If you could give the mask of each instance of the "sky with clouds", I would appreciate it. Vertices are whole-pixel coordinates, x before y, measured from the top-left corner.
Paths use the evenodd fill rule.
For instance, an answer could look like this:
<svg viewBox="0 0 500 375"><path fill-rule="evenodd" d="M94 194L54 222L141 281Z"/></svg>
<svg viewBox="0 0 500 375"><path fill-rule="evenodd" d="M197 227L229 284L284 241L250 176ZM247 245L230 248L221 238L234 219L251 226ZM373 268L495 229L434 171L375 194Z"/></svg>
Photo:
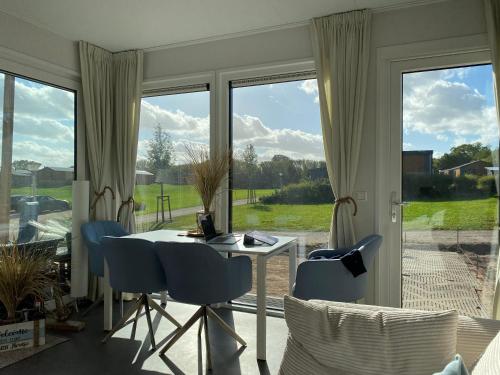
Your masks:
<svg viewBox="0 0 500 375"><path fill-rule="evenodd" d="M17 77L15 83L14 109L13 160L29 159L39 162L44 166L59 167L70 167L74 165L74 92L68 91ZM0 103L3 103L4 75L0 72ZM3 111L0 111L0 122L3 118Z"/></svg>
<svg viewBox="0 0 500 375"><path fill-rule="evenodd" d="M239 88L233 89L233 147L237 155L249 144L254 144L260 161L269 160L277 153L298 159L324 160L316 80L307 80ZM140 159L146 157L148 141L152 137L154 128L159 124L171 135L176 155L176 164L185 162L183 154L185 143L209 143L209 96L208 92L182 94L143 98L141 110L141 125L138 155Z"/></svg>
<svg viewBox="0 0 500 375"><path fill-rule="evenodd" d="M493 88L492 69L490 64L484 65L403 74L403 150L434 150L435 158L449 151L452 146L479 141L494 148L498 148L498 130ZM297 159L325 160L321 133L317 83L316 79L238 88L233 89L233 136L234 148L237 153L250 143L255 146L260 161L268 160L278 153ZM209 135L209 92L202 92L149 98L143 99L139 153L140 158L146 157L147 141L152 137L152 130L158 123L171 134L175 146L177 163L185 162L182 153L187 142L208 143Z"/></svg>
<svg viewBox="0 0 500 375"><path fill-rule="evenodd" d="M403 146L405 150L433 149L436 157L448 151L452 147L463 143L480 141L493 147L498 147L498 136L491 64L470 67L408 73L403 76ZM278 153L294 158L324 160L318 98L316 79L238 88L233 89L233 125L234 149L238 153L248 144L252 143L255 147L260 161L268 160ZM74 96L72 92L16 77L13 159L30 159L38 161L47 166L70 167L74 162ZM158 123L171 135L174 145L177 163L185 163L183 153L185 144L194 142L207 144L209 139L209 92L194 93L144 98L142 102L138 158L145 158L148 140L152 137L154 128ZM0 73L0 99L3 103L4 76Z"/></svg>
<svg viewBox="0 0 500 375"><path fill-rule="evenodd" d="M434 157L439 156L448 151L451 147L466 143L481 142L493 148L498 148L498 129L493 87L492 66L488 65L410 73L403 75L403 146L405 150L434 150Z"/></svg>

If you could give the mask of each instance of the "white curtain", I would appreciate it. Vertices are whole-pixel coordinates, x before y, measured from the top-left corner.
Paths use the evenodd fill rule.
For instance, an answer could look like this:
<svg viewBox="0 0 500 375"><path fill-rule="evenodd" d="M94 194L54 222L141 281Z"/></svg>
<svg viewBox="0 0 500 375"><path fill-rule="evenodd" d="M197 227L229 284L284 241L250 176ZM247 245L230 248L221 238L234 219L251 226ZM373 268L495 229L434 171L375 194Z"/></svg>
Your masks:
<svg viewBox="0 0 500 375"><path fill-rule="evenodd" d="M326 161L329 178L336 200L333 212L328 246L335 248L352 245L355 241L355 236L352 217L356 212L356 204L352 196L357 172L365 107L365 101L368 69L371 23L371 14L366 10L337 14L313 19L312 34L319 95L321 118Z"/></svg>
<svg viewBox="0 0 500 375"><path fill-rule="evenodd" d="M497 119L500 119L500 2L497 0L484 0L487 29L490 45L492 63L493 67L497 114ZM496 285L494 299L493 314L493 318L500 320L500 256L497 249L497 255L499 255L497 270Z"/></svg>
<svg viewBox="0 0 500 375"><path fill-rule="evenodd" d="M116 209L114 199L114 179L112 162L113 134L113 60L110 52L80 40L79 44L84 113L85 113L87 156L90 174L90 182L91 198L89 220L114 220ZM90 299L95 300L101 293L102 288L97 277L89 278L88 295ZM109 294L109 289L104 290Z"/></svg>
<svg viewBox="0 0 500 375"><path fill-rule="evenodd" d="M118 219L125 229L131 232L135 232L134 202L133 198L135 183L135 175L139 125L139 120L142 92L143 70L143 51L128 51L119 53L113 55L114 86L115 92L114 105L114 116L116 140L116 169L117 187L121 202L118 212Z"/></svg>
<svg viewBox="0 0 500 375"><path fill-rule="evenodd" d="M113 220L115 216L115 208L113 203L114 195L113 189L114 179L111 159L113 142L113 58L110 52L80 40L79 46L84 110L85 116L86 131L87 159L89 164L91 193L91 219L104 220Z"/></svg>

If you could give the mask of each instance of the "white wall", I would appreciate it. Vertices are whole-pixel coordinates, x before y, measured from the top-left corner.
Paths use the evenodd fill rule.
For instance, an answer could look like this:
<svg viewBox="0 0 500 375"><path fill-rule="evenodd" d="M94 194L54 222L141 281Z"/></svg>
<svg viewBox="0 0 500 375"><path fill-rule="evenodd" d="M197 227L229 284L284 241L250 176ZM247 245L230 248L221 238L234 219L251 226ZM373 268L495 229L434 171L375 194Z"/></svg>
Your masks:
<svg viewBox="0 0 500 375"><path fill-rule="evenodd" d="M45 30L4 13L0 12L0 48L16 52L22 54L77 72L79 68L77 49L77 44L62 37Z"/></svg>

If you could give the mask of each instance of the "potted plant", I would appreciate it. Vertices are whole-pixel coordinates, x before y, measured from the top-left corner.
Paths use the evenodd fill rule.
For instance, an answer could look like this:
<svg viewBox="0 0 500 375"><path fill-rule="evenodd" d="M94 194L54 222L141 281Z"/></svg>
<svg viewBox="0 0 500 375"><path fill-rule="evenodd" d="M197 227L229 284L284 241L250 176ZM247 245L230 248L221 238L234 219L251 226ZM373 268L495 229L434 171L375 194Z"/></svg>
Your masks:
<svg viewBox="0 0 500 375"><path fill-rule="evenodd" d="M0 318L0 352L22 348L41 345L45 344L45 323L42 303L46 292L55 286L55 279L53 275L51 256L45 252L34 249L29 250L21 248L15 244L0 245L0 302L3 308L3 314Z"/></svg>
<svg viewBox="0 0 500 375"><path fill-rule="evenodd" d="M196 213L197 233L202 233L200 222L200 218L204 215L211 214L215 223L214 211L211 211L212 204L218 190L222 182L227 176L232 158L231 150L210 155L208 147L200 145L186 145L186 154L189 166L191 170L191 182L198 193L201 199L203 206L203 210Z"/></svg>

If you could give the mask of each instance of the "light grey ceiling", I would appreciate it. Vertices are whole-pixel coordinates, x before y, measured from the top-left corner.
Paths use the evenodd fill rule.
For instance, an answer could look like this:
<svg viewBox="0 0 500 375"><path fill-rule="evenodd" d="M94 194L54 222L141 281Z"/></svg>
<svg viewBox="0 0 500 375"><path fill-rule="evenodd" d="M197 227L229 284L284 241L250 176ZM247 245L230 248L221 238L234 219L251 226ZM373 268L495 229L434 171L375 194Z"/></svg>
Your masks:
<svg viewBox="0 0 500 375"><path fill-rule="evenodd" d="M368 7L375 8L418 2L424 0L0 0L0 11L19 18L71 40L85 40L114 51L135 48L147 48L168 45L209 38L223 37L246 32L303 22L315 17L343 11Z"/></svg>

